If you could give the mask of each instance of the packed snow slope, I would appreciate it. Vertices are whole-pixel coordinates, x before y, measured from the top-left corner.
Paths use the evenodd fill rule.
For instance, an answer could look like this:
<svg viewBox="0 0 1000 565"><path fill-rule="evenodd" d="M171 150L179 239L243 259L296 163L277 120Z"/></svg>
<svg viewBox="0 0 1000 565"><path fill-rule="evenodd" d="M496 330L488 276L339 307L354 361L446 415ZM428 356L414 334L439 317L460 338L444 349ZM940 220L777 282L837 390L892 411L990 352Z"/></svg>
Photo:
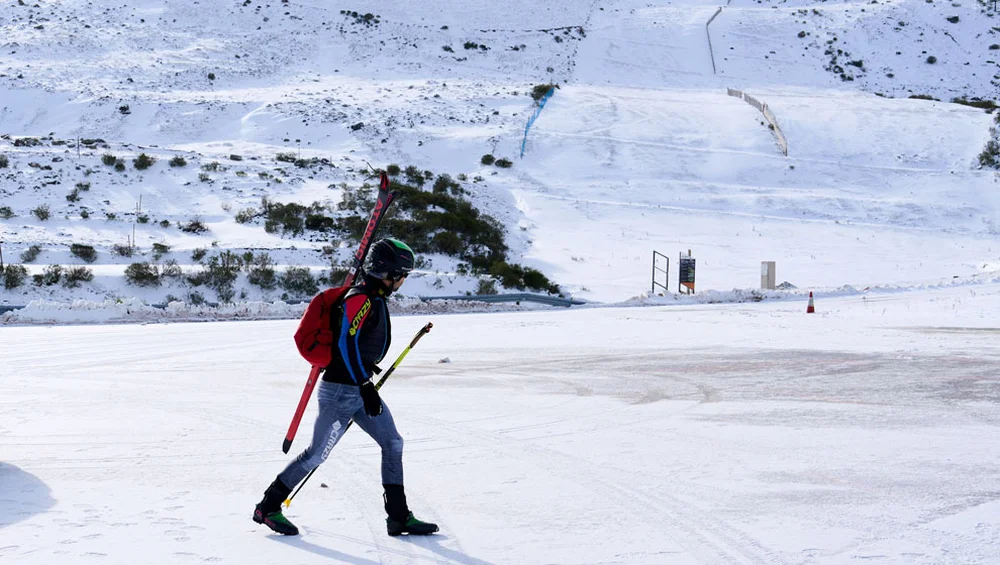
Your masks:
<svg viewBox="0 0 1000 565"><path fill-rule="evenodd" d="M282 455L279 447L308 369L289 344L295 321L0 328L4 357L0 382L0 562L19 565L80 564L290 563L407 564L821 565L867 563L993 565L1000 550L1000 410L999 284L819 300L814 316L790 302L394 317L393 359L409 336L429 320L435 324L382 389L404 438L408 502L417 516L440 524L442 533L427 539L388 538L385 534L377 446L359 429L350 430L285 513L303 532L286 539L251 521L251 512L266 486L310 437L316 402L311 403L290 455Z"/></svg>
<svg viewBox="0 0 1000 565"><path fill-rule="evenodd" d="M151 260L154 242L170 249L157 257L194 271L193 249L268 250L279 265L329 266L322 232L295 238L266 233L260 220L239 224L234 217L261 200L337 205L345 189L367 181L366 166L398 163L458 178L474 203L506 226L512 261L539 268L575 298L614 302L649 291L652 251L671 257L670 291L677 290L677 254L690 249L698 260L697 289L753 288L759 284L760 261L777 260L778 279L805 289L931 284L955 277L990 275L997 270L1000 199L995 173L977 168L977 156L990 138L995 115L950 100L995 97L998 38L993 9L974 2L731 2L711 22L712 53L705 26L720 4L704 2L536 2L466 3L361 2L348 7L318 2L132 1L124 3L70 2L8 2L0 17L0 151L10 162L0 173L0 200L15 216L0 220L0 235L8 264L34 244L42 253L28 266L35 275L51 264L82 265L68 250L72 242L96 246L95 280L76 289L27 285L0 293L4 304L22 304L32 299L110 298L186 299L194 289L178 280L153 289L126 286L120 274L128 263ZM479 279L456 273L456 259L434 254L409 287L414 295L475 291ZM731 86L766 102L789 142L784 156L758 110L725 92ZM560 85L528 133L524 157L519 159L534 84ZM240 279L239 298L273 300L283 291L263 291ZM135 233L136 255L122 258L111 251ZM135 170L130 161L142 151L158 159L150 169ZM479 163L486 153L515 161L509 170ZM275 159L282 153L322 162L305 168ZM177 227L199 219L210 231L195 235ZM106 153L126 162L124 172L102 164ZM31 212L44 203L52 212L45 222ZM185 168L167 165L178 155L190 162ZM351 244L344 242L334 257L346 258Z"/></svg>

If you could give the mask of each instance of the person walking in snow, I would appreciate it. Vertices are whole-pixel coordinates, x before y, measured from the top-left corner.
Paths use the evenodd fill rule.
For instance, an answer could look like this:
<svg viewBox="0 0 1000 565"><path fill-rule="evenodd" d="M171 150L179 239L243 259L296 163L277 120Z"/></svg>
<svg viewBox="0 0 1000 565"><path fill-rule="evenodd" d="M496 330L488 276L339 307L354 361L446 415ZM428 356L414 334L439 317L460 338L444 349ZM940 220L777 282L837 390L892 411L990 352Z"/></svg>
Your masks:
<svg viewBox="0 0 1000 565"><path fill-rule="evenodd" d="M351 419L380 445L382 457L381 470L388 535L393 536L404 534L428 535L438 531L437 525L417 520L409 510L404 492L402 459L403 441L388 408L381 399L371 377L390 347L391 329L386 297L400 288L414 265L414 252L399 240L385 238L374 243L368 253L363 267L364 275L344 296L339 322L339 334L333 352L333 361L326 367L318 393L319 412L315 422L311 444L274 479L255 508L253 519L282 534L297 535L299 530L281 513L281 505L297 484L328 458Z"/></svg>

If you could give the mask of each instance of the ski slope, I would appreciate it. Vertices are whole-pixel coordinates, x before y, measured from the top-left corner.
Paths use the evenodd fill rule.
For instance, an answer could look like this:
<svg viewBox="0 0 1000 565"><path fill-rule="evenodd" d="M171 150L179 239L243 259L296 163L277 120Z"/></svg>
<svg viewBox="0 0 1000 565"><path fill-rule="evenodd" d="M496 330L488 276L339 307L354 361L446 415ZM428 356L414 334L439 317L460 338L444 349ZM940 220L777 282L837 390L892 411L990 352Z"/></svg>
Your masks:
<svg viewBox="0 0 1000 565"><path fill-rule="evenodd" d="M77 289L32 286L0 291L0 304L24 305L33 300L138 299L161 304L171 297L191 302L192 287L173 282L154 289L127 286L120 275L128 263L150 259L154 243L171 248L161 261L174 260L189 273L199 270L192 250L267 251L278 264L329 268L325 233L295 238L266 233L261 222L238 224L236 213L260 205L261 200L337 206L344 189L366 183L368 166L409 165L459 179L475 205L505 226L511 261L539 269L575 298L611 304L641 296L649 287L653 250L673 259L671 287L676 288L676 256L690 249L698 261L697 290L726 291L758 287L760 261L777 261L778 281L816 290L887 285L918 287L954 277L996 276L1000 199L995 172L976 168L997 116L950 101L957 97L992 99L996 91L997 29L986 5L903 0L888 2L728 2L710 26L716 70L713 74L706 23L722 4L702 0L528 3L512 0L492 4L363 2L350 9L378 16L372 25L322 2L242 3L133 0L126 5L75 1L12 6L0 21L6 39L0 57L0 151L11 163L0 171L0 199L17 216L0 220L0 236L8 263L34 244L43 252L28 268L35 275L51 265L82 266L67 250L75 242L96 246L95 280ZM414 296L474 292L481 279L460 274L456 258L432 254L408 286ZM725 92L737 88L769 104L789 142L789 155L783 156L757 110ZM529 132L521 159L525 125L536 106L527 93L544 82L560 85ZM143 151L159 160L149 170L116 172L100 162L105 153L129 161ZM239 280L239 300L272 302L281 296ZM330 164L306 170L275 160L281 152ZM134 234L140 254L123 259L112 252ZM480 164L485 153L515 160L510 170ZM177 226L201 218L210 232L190 235ZM41 222L30 213L39 204L49 204L53 218ZM78 182L92 185L75 203L65 198ZM77 137L104 139L106 146L75 147ZM848 82L832 70L832 58L853 77ZM45 138L40 146L15 146L18 139ZM150 222L136 223L138 203ZM166 164L180 155L188 167Z"/></svg>
<svg viewBox="0 0 1000 565"><path fill-rule="evenodd" d="M701 564L994 563L1000 548L998 406L1000 284L819 300L816 315L805 315L801 302L441 315L420 314L395 318L396 347L428 320L435 325L382 390L406 441L404 461L410 505L418 516L441 524L441 534L424 539L385 536L377 447L367 436L352 429L287 511L303 535L285 539L251 522L252 507L287 460L279 446L307 370L290 345L294 321L2 328L4 366L0 389L0 560L19 565L59 563L171 563L221 562L522 564L526 563ZM311 429L302 427L293 449L304 447Z"/></svg>

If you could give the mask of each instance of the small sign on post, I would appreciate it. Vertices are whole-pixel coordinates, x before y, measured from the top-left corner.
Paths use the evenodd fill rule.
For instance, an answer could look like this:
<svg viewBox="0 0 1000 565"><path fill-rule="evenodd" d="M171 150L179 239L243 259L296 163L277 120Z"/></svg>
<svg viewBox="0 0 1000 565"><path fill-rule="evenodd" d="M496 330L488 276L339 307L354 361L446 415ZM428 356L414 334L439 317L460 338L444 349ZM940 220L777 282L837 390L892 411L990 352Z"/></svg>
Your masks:
<svg viewBox="0 0 1000 565"><path fill-rule="evenodd" d="M691 251L689 248L687 256L680 252L678 269L679 271L679 291L688 294L693 294L695 291L695 260L691 255Z"/></svg>
<svg viewBox="0 0 1000 565"><path fill-rule="evenodd" d="M776 287L776 262L772 261L761 261L761 289L768 290L774 290Z"/></svg>

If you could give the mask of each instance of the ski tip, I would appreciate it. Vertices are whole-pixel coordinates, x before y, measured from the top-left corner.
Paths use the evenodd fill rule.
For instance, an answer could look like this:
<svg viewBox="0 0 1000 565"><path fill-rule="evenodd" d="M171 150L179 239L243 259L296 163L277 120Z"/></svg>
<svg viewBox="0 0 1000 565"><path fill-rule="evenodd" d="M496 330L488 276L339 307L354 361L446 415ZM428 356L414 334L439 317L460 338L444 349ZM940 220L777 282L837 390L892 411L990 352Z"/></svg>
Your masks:
<svg viewBox="0 0 1000 565"><path fill-rule="evenodd" d="M292 441L286 438L283 442L282 449L283 453L287 454L290 448Z"/></svg>

